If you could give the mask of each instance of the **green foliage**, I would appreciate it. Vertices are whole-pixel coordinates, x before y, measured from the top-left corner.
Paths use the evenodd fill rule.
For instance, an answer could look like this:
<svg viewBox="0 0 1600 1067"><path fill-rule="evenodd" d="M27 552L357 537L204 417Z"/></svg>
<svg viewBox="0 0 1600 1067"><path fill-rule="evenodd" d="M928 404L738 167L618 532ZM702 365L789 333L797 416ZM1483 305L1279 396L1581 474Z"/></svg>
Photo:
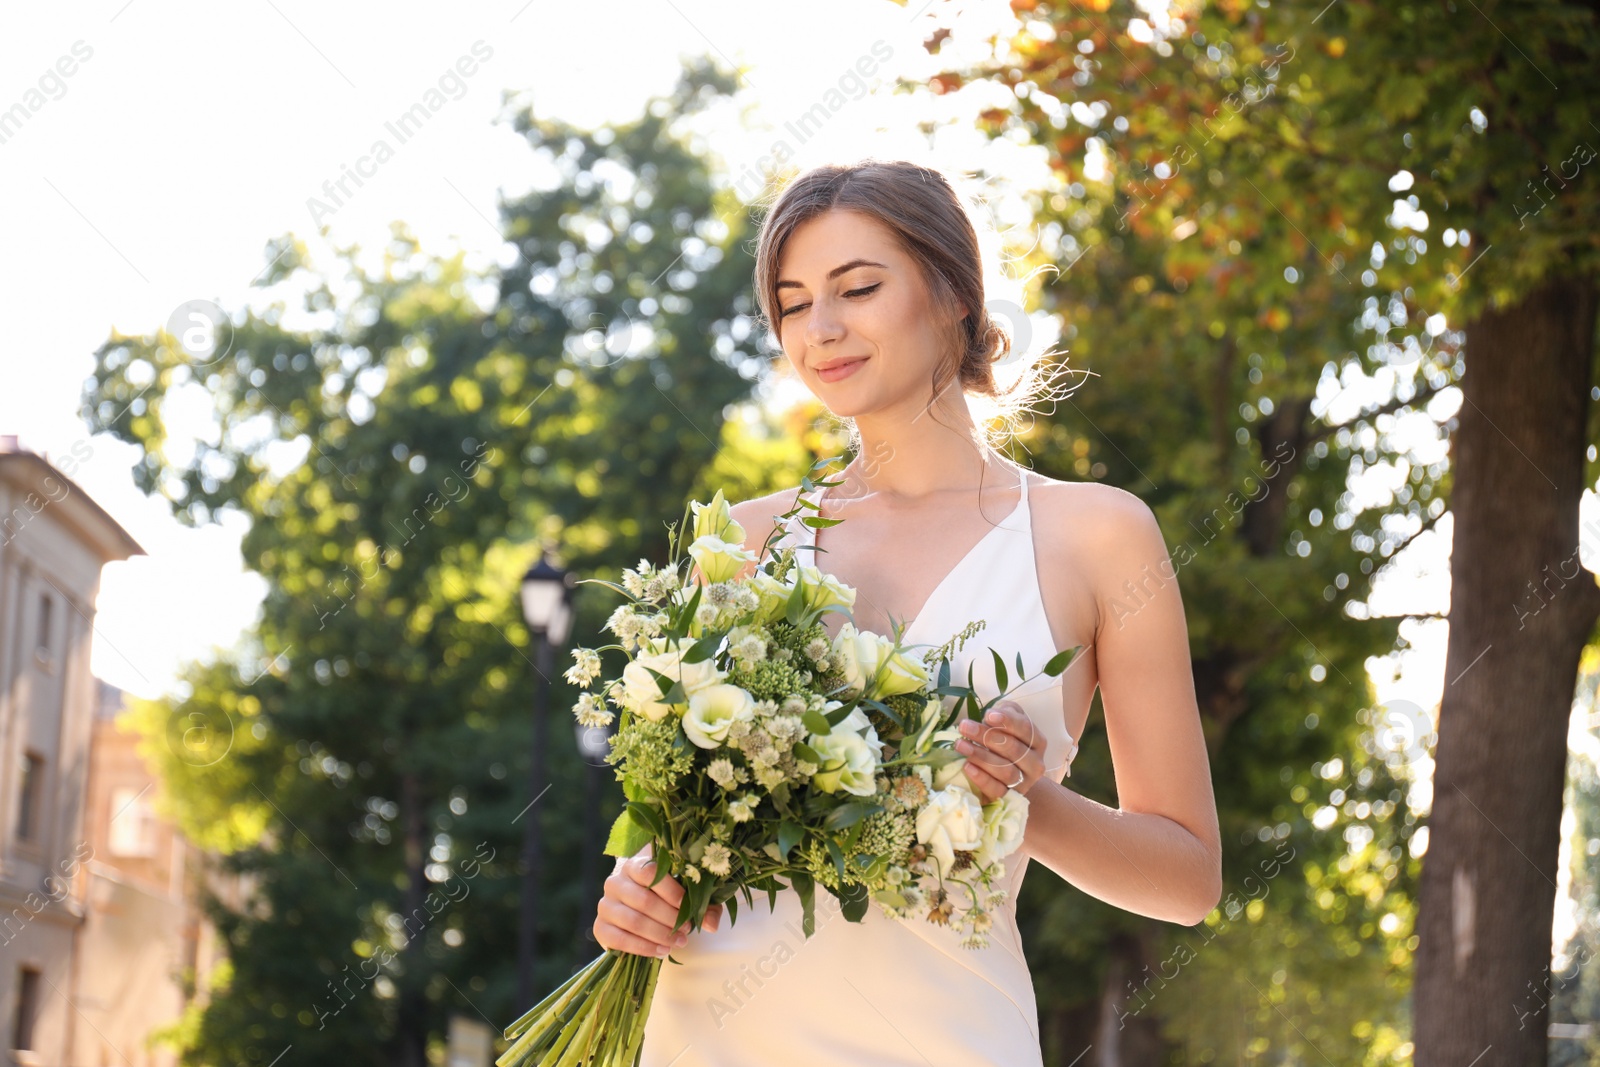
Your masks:
<svg viewBox="0 0 1600 1067"><path fill-rule="evenodd" d="M450 1012L513 1019L529 1005L513 1003L520 849L535 672L517 592L535 540L560 544L566 565L582 575L665 555L665 517L677 514L722 447L725 410L749 393L746 221L714 192L705 169L669 125L725 79L702 67L640 120L593 134L521 115L516 126L560 181L502 207L514 259L500 272L474 274L461 256L430 255L398 224L375 266L355 248L320 269L292 236L253 311L238 310L225 349L198 360L166 333L108 338L83 401L88 422L145 450L135 478L189 524L244 518L243 557L268 588L251 646L189 669L182 698L137 705L133 717L161 771L178 820L241 881L242 898L223 893L209 908L229 958L222 988L170 1033L186 1063L268 1063L288 1045L305 1062L394 1064L443 1039ZM563 714L573 696L557 673L551 692L547 795L532 810L546 831L536 988L548 991L597 951L578 928L600 888L575 879L581 842L583 765ZM218 426L192 449L169 439L168 404L208 397ZM599 586L579 586L574 642L595 634L617 598ZM584 330L627 322L637 342L602 360Z"/></svg>
<svg viewBox="0 0 1600 1067"><path fill-rule="evenodd" d="M1046 474L1108 481L1141 495L1160 518L1186 602L1196 684L1223 830L1225 885L1246 884L1267 846L1291 841L1299 857L1262 904L1261 922L1226 931L1155 1005L1174 1063L1311 1055L1289 1030L1258 1037L1204 1021L1186 1006L1233 994L1247 1019L1314 1020L1335 1062L1394 1062L1410 1057L1405 1002L1417 866L1410 840L1418 821L1403 760L1375 751L1367 662L1404 648L1395 618L1373 618L1367 597L1391 558L1442 516L1452 480L1446 457L1463 372L1461 324L1485 307L1515 301L1546 274L1593 270L1597 185L1578 145L1600 145L1584 111L1600 69L1594 11L1557 3L1467 5L1225 2L1172 10L1184 20L1168 36L1142 5L1113 0L1092 4L1013 3L1028 24L998 61L940 77L946 88L984 77L1012 87L1016 103L984 112L988 132L1045 146L1057 183L1037 201L1036 229L1019 269L1054 266L1036 298L1062 321L1074 364L1098 372L1026 444ZM1030 878L1021 903L1043 1011L1070 1020L1075 1009L1124 994L1107 984L1160 963L1187 936ZM1093 718L1071 784L1105 803L1117 803L1105 737ZM1560 161L1572 161L1536 202L1524 197Z"/></svg>

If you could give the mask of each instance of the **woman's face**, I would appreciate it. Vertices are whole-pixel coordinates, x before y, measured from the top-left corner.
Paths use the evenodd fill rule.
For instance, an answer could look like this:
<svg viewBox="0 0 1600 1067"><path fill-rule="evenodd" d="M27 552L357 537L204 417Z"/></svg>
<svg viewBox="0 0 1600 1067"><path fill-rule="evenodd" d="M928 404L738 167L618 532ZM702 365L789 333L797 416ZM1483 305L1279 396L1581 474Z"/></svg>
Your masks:
<svg viewBox="0 0 1600 1067"><path fill-rule="evenodd" d="M930 381L942 347L939 319L915 262L900 249L890 231L877 220L854 210L832 209L798 226L791 234L780 257L777 286L777 327L785 354L805 385L838 417L851 417L897 405L919 413L928 399Z"/></svg>

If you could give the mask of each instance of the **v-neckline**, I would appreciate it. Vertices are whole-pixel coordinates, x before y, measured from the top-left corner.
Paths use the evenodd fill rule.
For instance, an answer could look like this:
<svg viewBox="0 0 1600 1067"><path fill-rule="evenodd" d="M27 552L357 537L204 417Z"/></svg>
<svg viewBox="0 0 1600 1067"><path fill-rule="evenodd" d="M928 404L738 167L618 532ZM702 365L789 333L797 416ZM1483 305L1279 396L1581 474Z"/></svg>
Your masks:
<svg viewBox="0 0 1600 1067"><path fill-rule="evenodd" d="M1019 499L1016 505L1006 517L990 529L962 555L927 596L916 614L901 632L902 639L909 645L916 644L912 639L913 632L929 613L930 609L955 576L992 537L1003 530L1008 529L1011 522L1027 506L1026 471L1019 468ZM820 552L812 552L813 565L826 576L833 576L821 567ZM824 486L816 501L816 514L821 517L821 502L828 488ZM809 540L813 547L817 546L817 528L803 526L810 531ZM891 621L891 631L882 636L893 637Z"/></svg>

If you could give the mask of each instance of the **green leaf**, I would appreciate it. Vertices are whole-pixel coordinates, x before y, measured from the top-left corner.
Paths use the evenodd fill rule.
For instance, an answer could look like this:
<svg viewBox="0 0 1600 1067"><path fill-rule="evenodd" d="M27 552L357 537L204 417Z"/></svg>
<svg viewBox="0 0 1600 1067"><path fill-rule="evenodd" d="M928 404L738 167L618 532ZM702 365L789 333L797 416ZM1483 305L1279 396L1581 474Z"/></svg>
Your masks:
<svg viewBox="0 0 1600 1067"><path fill-rule="evenodd" d="M790 876L792 886L800 897L803 912L802 923L802 930L807 939L815 933L815 915L814 882L810 875L799 872L792 872Z"/></svg>
<svg viewBox="0 0 1600 1067"><path fill-rule="evenodd" d="M605 855L623 858L632 857L654 838L649 829L635 818L632 810L634 806L630 804L618 817L612 825L604 851Z"/></svg>
<svg viewBox="0 0 1600 1067"><path fill-rule="evenodd" d="M846 876L846 870L844 856L838 845L830 838L824 838L826 847L842 881Z"/></svg>
<svg viewBox="0 0 1600 1067"><path fill-rule="evenodd" d="M881 805L858 802L841 804L828 813L824 820L824 827L829 830L836 831L847 829L867 815L883 810Z"/></svg>
<svg viewBox="0 0 1600 1067"><path fill-rule="evenodd" d="M1067 667L1078 652L1082 650L1084 646L1080 645L1073 648L1061 651L1051 658L1044 667L1044 673L1052 677L1060 675Z"/></svg>
<svg viewBox="0 0 1600 1067"><path fill-rule="evenodd" d="M721 632L705 634L691 645L682 657L682 661L688 663L695 663L702 662L714 656L719 645L725 634Z"/></svg>
<svg viewBox="0 0 1600 1067"><path fill-rule="evenodd" d="M666 827L661 815L653 805L637 802L630 802L625 810L638 822L649 830L656 838L664 840L668 838Z"/></svg>
<svg viewBox="0 0 1600 1067"><path fill-rule="evenodd" d="M837 895L841 903L841 913L848 922L860 922L866 913L869 902L869 893L865 886L858 884L843 885Z"/></svg>
<svg viewBox="0 0 1600 1067"><path fill-rule="evenodd" d="M1003 691L1009 688L1008 681L1008 673L1002 658L998 652L991 648L998 688Z"/></svg>
<svg viewBox="0 0 1600 1067"><path fill-rule="evenodd" d="M789 624L798 628L806 612L805 607L804 584L798 578L785 605L785 619Z"/></svg>
<svg viewBox="0 0 1600 1067"><path fill-rule="evenodd" d="M831 732L833 724L823 713L813 709L808 709L802 716L802 720L807 730L814 734L826 735Z"/></svg>
<svg viewBox="0 0 1600 1067"><path fill-rule="evenodd" d="M792 751L796 758L821 766L825 762L817 752L807 744L803 742L797 742L793 747Z"/></svg>
<svg viewBox="0 0 1600 1067"><path fill-rule="evenodd" d="M841 519L831 519L819 516L804 516L800 520L803 524L813 528L824 528L836 525L844 521Z"/></svg>
<svg viewBox="0 0 1600 1067"><path fill-rule="evenodd" d="M798 824L789 820L783 820L780 824L778 834L778 848L781 859L787 860L790 852L804 837L804 829Z"/></svg>

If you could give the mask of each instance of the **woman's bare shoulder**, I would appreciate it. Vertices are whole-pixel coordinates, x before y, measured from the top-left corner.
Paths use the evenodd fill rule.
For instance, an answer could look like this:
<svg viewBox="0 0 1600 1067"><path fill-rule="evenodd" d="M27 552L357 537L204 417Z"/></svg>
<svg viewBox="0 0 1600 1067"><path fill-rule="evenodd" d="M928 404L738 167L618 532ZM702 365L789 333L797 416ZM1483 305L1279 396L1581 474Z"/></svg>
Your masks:
<svg viewBox="0 0 1600 1067"><path fill-rule="evenodd" d="M779 517L792 509L801 490L801 486L796 486L731 504L729 509L732 518L744 528L746 536L746 547L756 549L766 542L768 536L778 525Z"/></svg>
<svg viewBox="0 0 1600 1067"><path fill-rule="evenodd" d="M1152 509L1136 494L1106 483L1060 481L1033 473L1032 491L1039 501L1034 509L1040 520L1036 525L1040 533L1070 535L1076 540L1086 539L1104 545L1130 535L1149 531L1156 523Z"/></svg>
<svg viewBox="0 0 1600 1067"><path fill-rule="evenodd" d="M1100 482L1064 482L1046 479L1034 490L1038 499L1034 528L1043 579L1050 586L1052 574L1070 597L1077 590L1091 597L1101 612L1129 578L1137 578L1151 568L1161 568L1168 555L1164 538L1152 508L1133 492Z"/></svg>

